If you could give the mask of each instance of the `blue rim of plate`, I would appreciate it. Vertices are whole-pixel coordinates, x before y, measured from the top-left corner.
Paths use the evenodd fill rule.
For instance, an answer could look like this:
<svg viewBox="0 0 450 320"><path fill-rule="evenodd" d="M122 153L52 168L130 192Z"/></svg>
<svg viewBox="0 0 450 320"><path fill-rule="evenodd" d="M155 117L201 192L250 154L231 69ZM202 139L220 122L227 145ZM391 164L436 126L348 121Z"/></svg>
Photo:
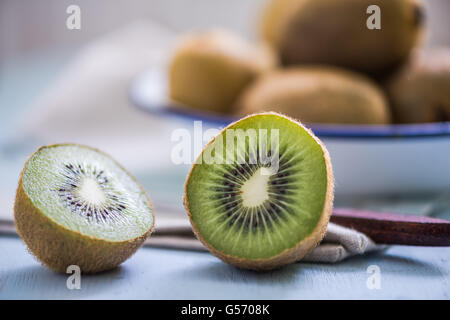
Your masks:
<svg viewBox="0 0 450 320"><path fill-rule="evenodd" d="M214 113L202 112L178 105L172 101L169 100L167 92L167 80L164 72L159 68L153 68L136 77L132 82L129 89L129 97L132 103L140 109L149 113L166 117L174 117L188 121L201 121L206 122L212 126L223 127L239 119L238 117L223 115ZM318 124L306 124L318 137L335 138L414 138L437 137L450 137L450 122L437 122L433 123L411 124L375 125L340 125Z"/></svg>

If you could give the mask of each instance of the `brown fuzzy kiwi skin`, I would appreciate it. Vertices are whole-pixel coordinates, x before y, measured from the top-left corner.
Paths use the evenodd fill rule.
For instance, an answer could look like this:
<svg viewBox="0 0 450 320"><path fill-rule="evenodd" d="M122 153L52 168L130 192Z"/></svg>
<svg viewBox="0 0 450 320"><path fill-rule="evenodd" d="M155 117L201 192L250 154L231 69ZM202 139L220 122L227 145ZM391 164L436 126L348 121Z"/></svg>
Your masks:
<svg viewBox="0 0 450 320"><path fill-rule="evenodd" d="M169 66L169 96L179 108L186 107L198 110L227 114L231 112L232 106L239 93L261 73L272 68L276 63L275 55L269 47L262 45L253 45L227 32L220 30L213 30L203 33L186 35L180 42L174 53Z"/></svg>
<svg viewBox="0 0 450 320"><path fill-rule="evenodd" d="M194 163L187 177L184 188L183 202L186 210L195 235L211 253L220 259L229 264L240 268L258 271L266 271L276 269L289 264L299 261L314 249L322 240L325 235L333 207L334 193L334 179L330 157L326 148L320 140L313 134L311 130L305 127L298 121L282 114L273 112L266 112L249 115L229 125L221 131L220 135L228 128L236 123L244 120L247 118L259 115L275 115L287 119L296 123L309 133L322 149L325 161L327 173L327 187L324 205L319 221L311 234L293 247L287 249L275 256L265 259L247 259L222 253L205 241L199 231L197 226L192 218L189 205L189 200L187 196L187 187L194 167L199 164ZM215 138L205 146L203 150L214 142ZM202 156L203 151L199 156Z"/></svg>
<svg viewBox="0 0 450 320"><path fill-rule="evenodd" d="M152 210L153 224L147 232L139 237L125 241L110 241L94 238L66 228L47 217L43 212L33 205L23 186L23 175L30 159L43 148L72 145L90 149L110 157L108 155L94 148L77 144L55 144L41 147L28 158L21 173L14 205L15 226L18 233L27 246L29 250L36 258L53 271L65 274L69 265L78 265L83 274L96 273L112 269L124 262L140 248L145 240L152 232L154 225L154 219L153 206L150 199L145 191L128 172L117 162L113 161L135 181L146 195L150 206Z"/></svg>
<svg viewBox="0 0 450 320"><path fill-rule="evenodd" d="M243 91L234 108L237 114L242 115L265 111L272 111L284 113L305 123L357 124L385 124L390 123L391 119L390 109L384 93L375 82L361 74L336 67L317 65L306 65L274 70L263 75Z"/></svg>
<svg viewBox="0 0 450 320"><path fill-rule="evenodd" d="M435 48L430 50L415 52L408 63L385 83L386 90L388 94L396 122L403 123L421 123L443 121L450 121L450 50L443 48Z"/></svg>
<svg viewBox="0 0 450 320"><path fill-rule="evenodd" d="M394 70L407 59L410 51L420 43L423 37L423 7L419 0L317 0L272 0L266 10L261 23L262 35L279 53L281 61L284 65L316 63L335 65L367 73L378 78L383 78ZM365 10L371 5L378 5L381 10L381 30L369 30L365 24L369 16Z"/></svg>

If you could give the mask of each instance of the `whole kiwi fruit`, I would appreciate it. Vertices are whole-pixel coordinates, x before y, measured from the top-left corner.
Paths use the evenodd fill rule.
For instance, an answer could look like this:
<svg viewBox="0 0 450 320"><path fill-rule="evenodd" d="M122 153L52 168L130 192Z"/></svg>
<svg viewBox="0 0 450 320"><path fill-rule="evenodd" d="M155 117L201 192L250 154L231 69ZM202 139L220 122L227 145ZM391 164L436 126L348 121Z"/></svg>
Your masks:
<svg viewBox="0 0 450 320"><path fill-rule="evenodd" d="M83 273L93 273L111 269L122 263L138 249L153 229L154 221L152 205L145 191L125 169L107 155L93 148L72 144L61 144L41 147L29 157L20 176L14 207L16 229L33 255L52 270L65 273L68 266L77 265Z"/></svg>
<svg viewBox="0 0 450 320"><path fill-rule="evenodd" d="M229 125L218 135L208 143L190 170L185 185L184 204L194 231L199 240L216 256L229 264L243 268L257 270L270 270L300 260L319 244L325 234L333 203L334 181L331 163L327 149L313 133L291 118L275 113L262 113L248 116Z"/></svg>
<svg viewBox="0 0 450 320"><path fill-rule="evenodd" d="M390 112L384 94L376 84L366 77L357 73L333 67L315 66L303 66L276 70L265 74L259 78L242 93L235 106L236 113L243 115L264 111L273 111L286 114L303 122L312 123L357 124L385 124L390 122Z"/></svg>
<svg viewBox="0 0 450 320"><path fill-rule="evenodd" d="M169 66L170 98L182 105L203 111L210 111L218 113L229 113L232 105L243 88L247 85L259 74L273 67L276 63L275 54L266 46L252 44L229 32L221 30L212 30L187 35L179 42Z"/></svg>
<svg viewBox="0 0 450 320"><path fill-rule="evenodd" d="M267 40L278 52L282 63L286 65L309 63L330 64L369 73L377 77L381 77L393 70L407 58L412 48L416 46L420 40L424 24L424 9L419 0L271 0L268 5L263 16L261 26L263 38ZM370 15L365 12L370 5L376 5L380 8L381 16L381 29L370 29L366 26L366 22Z"/></svg>
<svg viewBox="0 0 450 320"><path fill-rule="evenodd" d="M450 121L450 49L446 48L437 48L422 52L416 52L411 59L409 63L405 66L387 82L387 91L389 96L396 121L402 123L418 123L425 122L446 121Z"/></svg>

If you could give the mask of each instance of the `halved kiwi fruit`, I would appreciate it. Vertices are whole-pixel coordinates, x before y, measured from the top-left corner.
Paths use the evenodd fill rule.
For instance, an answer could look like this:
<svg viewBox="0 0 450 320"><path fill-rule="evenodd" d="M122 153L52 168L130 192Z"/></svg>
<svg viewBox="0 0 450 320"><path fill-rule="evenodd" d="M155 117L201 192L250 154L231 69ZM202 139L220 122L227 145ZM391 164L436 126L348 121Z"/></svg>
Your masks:
<svg viewBox="0 0 450 320"><path fill-rule="evenodd" d="M129 258L142 244L153 228L154 219L151 201L144 190L126 170L104 153L89 147L72 144L42 146L28 159L21 174L14 207L16 228L20 236L25 242L31 252L42 262L50 268L58 272L65 272L68 265L78 265L83 273L93 273L113 268Z"/></svg>
<svg viewBox="0 0 450 320"><path fill-rule="evenodd" d="M259 74L273 67L275 63L275 56L269 48L261 45L255 45L247 42L236 35L222 30L212 30L203 32L186 35L180 42L175 51L169 66L170 98L182 105L195 109L220 113L230 113L231 107L241 90Z"/></svg>
<svg viewBox="0 0 450 320"><path fill-rule="evenodd" d="M262 113L246 117L228 126L206 146L192 167L185 184L184 204L195 234L212 253L226 262L239 267L257 270L270 270L300 260L323 239L332 209L334 180L329 155L325 147L313 133L294 120L276 113Z"/></svg>
<svg viewBox="0 0 450 320"><path fill-rule="evenodd" d="M322 66L298 66L269 72L259 78L247 88L242 93L236 103L235 109L237 114L245 115L265 111L272 111L284 113L303 122L312 123L357 124L385 124L390 122L390 111L384 94L378 86L368 78L360 74L339 68Z"/></svg>
<svg viewBox="0 0 450 320"><path fill-rule="evenodd" d="M298 0L271 0L262 19L262 35L279 53L282 63L286 65L312 63L331 64L369 73L380 77L394 69L401 63L406 60L412 48L416 46L420 40L424 24L424 8L418 0ZM366 25L366 21L369 17L365 10L372 5L377 5L381 12L381 29L370 30Z"/></svg>

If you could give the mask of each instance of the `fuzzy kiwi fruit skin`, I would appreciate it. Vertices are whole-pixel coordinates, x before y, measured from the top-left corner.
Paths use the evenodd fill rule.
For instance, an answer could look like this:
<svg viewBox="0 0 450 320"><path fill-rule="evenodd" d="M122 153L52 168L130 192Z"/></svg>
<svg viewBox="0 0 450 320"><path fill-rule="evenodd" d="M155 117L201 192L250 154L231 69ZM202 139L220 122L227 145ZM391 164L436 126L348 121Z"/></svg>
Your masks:
<svg viewBox="0 0 450 320"><path fill-rule="evenodd" d="M243 88L247 85L259 74L273 67L276 62L275 56L268 46L259 46L248 43L233 34L220 30L213 30L207 32L187 35L180 42L171 61L169 68L169 92L170 98L180 105L203 111L207 111L219 113L230 113L233 103Z"/></svg>
<svg viewBox="0 0 450 320"><path fill-rule="evenodd" d="M421 40L424 28L424 10L419 0L392 0L388 1L378 0L273 0L269 3L262 20L262 35L279 53L281 62L286 65L315 63L336 65L362 72L381 78L393 71L406 60L410 52ZM381 30L369 30L365 24L369 16L365 10L371 5L378 5L381 10Z"/></svg>
<svg viewBox="0 0 450 320"><path fill-rule="evenodd" d="M403 67L399 72L386 82L386 87L396 121L400 123L421 123L443 121L450 121L450 49L439 48L423 52L415 52L408 64Z"/></svg>
<svg viewBox="0 0 450 320"><path fill-rule="evenodd" d="M308 236L291 248L286 249L282 252L269 258L264 259L260 258L254 259L248 259L227 254L218 250L204 239L198 227L191 214L188 193L189 182L192 177L193 170L197 164L194 163L187 177L184 188L183 202L195 235L211 253L223 261L233 266L240 268L258 271L266 271L276 269L289 264L299 261L319 245L325 235L333 207L334 193L334 177L330 157L326 148L320 140L308 129L303 126L300 122L281 114L273 112L265 112L247 116L229 125L218 134L223 134L226 130L235 124L248 118L260 116L271 116L284 118L297 124L310 134L312 137L322 149L325 162L327 182L324 205L318 221L314 229ZM200 156L203 152L214 140L213 138L204 148Z"/></svg>
<svg viewBox="0 0 450 320"><path fill-rule="evenodd" d="M45 215L41 210L34 206L29 196L24 189L23 180L24 173L31 158L42 149L56 147L61 145L56 144L41 147L28 158L21 173L14 205L15 226L18 233L27 246L29 250L36 258L53 271L66 274L67 266L76 265L80 267L81 272L86 274L95 273L112 269L116 267L126 260L140 248L145 240L152 233L154 223L144 235L125 241L109 241L82 234L57 223ZM147 194L148 202L152 209L152 217L154 222L153 206ZM96 149L85 146L81 146L100 153L103 153ZM119 167L132 177L121 165L116 162ZM63 146L71 145L79 146L75 144L64 144ZM144 189L138 184L144 193Z"/></svg>
<svg viewBox="0 0 450 320"><path fill-rule="evenodd" d="M391 120L390 111L384 94L377 84L360 74L334 67L320 66L298 66L269 72L259 78L242 93L235 106L236 113L242 115L265 111L272 111L284 113L303 122L310 123L355 124L388 124Z"/></svg>

